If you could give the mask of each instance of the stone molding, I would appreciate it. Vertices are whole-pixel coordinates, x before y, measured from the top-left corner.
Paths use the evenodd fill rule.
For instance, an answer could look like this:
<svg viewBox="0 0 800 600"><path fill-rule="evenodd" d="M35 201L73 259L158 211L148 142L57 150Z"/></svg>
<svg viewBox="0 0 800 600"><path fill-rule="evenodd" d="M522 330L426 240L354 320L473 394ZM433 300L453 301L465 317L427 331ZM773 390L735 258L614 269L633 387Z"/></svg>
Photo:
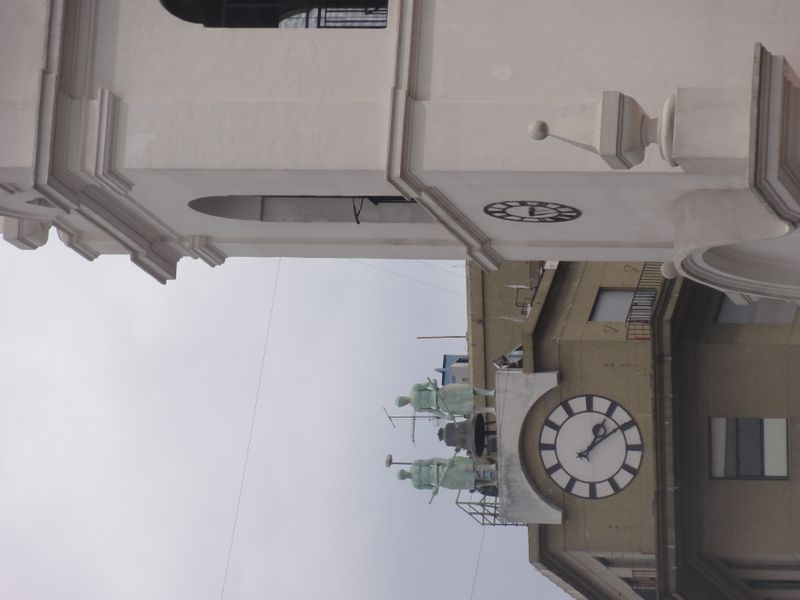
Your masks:
<svg viewBox="0 0 800 600"><path fill-rule="evenodd" d="M782 56L770 54L761 44L756 44L751 93L749 154L746 189L714 192L700 191L680 199L675 206L676 242L675 267L680 274L710 287L745 298L769 297L800 302L800 279L792 265L770 258L769 251L760 256L749 243L776 239L794 234L800 221L800 98L800 80ZM792 240L786 239L787 249L791 247Z"/></svg>
<svg viewBox="0 0 800 600"><path fill-rule="evenodd" d="M753 187L739 190L699 191L687 195L677 201L674 208L675 220L675 267L680 274L712 288L754 296L766 296L791 300L800 299L800 285L791 282L791 273L783 273L780 265L761 260L748 249L737 249L737 243L781 238L791 232L791 226L780 218L762 201Z"/></svg>
<svg viewBox="0 0 800 600"><path fill-rule="evenodd" d="M53 210L45 217L27 213L19 226L12 226L12 231L34 231L55 225L63 242L90 261L100 255L85 241L80 222L85 220L101 230L128 252L135 263L162 283L175 278L178 259L184 256L198 257L214 267L225 261L225 255L204 235L181 237L164 222L139 204L132 195L134 184L119 170L116 159L123 100L110 89L93 89L97 0L51 0L45 66L42 74L33 189L48 200ZM45 242L47 236L29 235L20 242L27 247L35 247Z"/></svg>
<svg viewBox="0 0 800 600"><path fill-rule="evenodd" d="M416 87L417 83L420 19L420 2L416 0L399 0L389 5L397 25L395 81L391 97L387 175L388 179L405 197L414 199L424 206L451 234L465 246L468 256L484 269L493 270L498 269L503 259L492 247L489 239L441 190L427 185L419 174L412 171L410 167L413 148L412 132L414 121L414 105L417 100Z"/></svg>
<svg viewBox="0 0 800 600"><path fill-rule="evenodd" d="M753 70L752 89L750 156L748 178L750 183L780 218L796 226L800 221L800 158L797 135L800 122L800 81L783 56L773 55L760 44L756 44Z"/></svg>

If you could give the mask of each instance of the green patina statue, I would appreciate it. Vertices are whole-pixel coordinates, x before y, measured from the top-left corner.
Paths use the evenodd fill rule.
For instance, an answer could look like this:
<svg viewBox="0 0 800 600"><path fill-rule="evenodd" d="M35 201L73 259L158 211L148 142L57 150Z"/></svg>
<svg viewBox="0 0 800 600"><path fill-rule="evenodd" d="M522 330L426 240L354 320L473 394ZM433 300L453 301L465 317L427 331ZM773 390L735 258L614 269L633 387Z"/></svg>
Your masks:
<svg viewBox="0 0 800 600"><path fill-rule="evenodd" d="M427 382L413 385L411 391L408 396L398 396L395 403L399 408L410 403L415 412L425 412L435 416L454 420L456 416L465 417L479 412L494 413L493 407L475 407L475 396L494 396L494 391L480 388L474 388L467 384L454 383L439 387L436 381L429 379Z"/></svg>
<svg viewBox="0 0 800 600"><path fill-rule="evenodd" d="M411 479L412 484L415 488L423 490L432 490L431 502L441 487L459 490L473 490L477 483L494 480L494 465L479 465L474 459L461 456L455 456L449 459L439 458L423 459L413 461L409 470L401 470L396 474L400 480Z"/></svg>

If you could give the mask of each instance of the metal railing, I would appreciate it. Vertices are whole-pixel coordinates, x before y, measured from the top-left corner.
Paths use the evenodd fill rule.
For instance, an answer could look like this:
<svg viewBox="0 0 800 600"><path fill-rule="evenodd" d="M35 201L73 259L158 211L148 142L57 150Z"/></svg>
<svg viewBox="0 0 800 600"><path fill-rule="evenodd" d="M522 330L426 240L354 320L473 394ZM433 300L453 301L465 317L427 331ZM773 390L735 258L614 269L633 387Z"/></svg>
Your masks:
<svg viewBox="0 0 800 600"><path fill-rule="evenodd" d="M661 271L661 263L647 262L643 266L626 318L627 340L651 340L653 311L664 280Z"/></svg>
<svg viewBox="0 0 800 600"><path fill-rule="evenodd" d="M283 18L280 22L279 28L383 28L387 27L388 8L314 8L302 10L296 13Z"/></svg>
<svg viewBox="0 0 800 600"><path fill-rule="evenodd" d="M525 523L507 522L502 519L500 515L500 508L498 498L493 496L486 496L476 493L469 492L462 490L458 492L455 504L472 519L482 526L521 526Z"/></svg>
<svg viewBox="0 0 800 600"><path fill-rule="evenodd" d="M223 27L271 27L300 29L349 28L387 28L388 12L388 0L205 0L207 8L204 24L208 26Z"/></svg>

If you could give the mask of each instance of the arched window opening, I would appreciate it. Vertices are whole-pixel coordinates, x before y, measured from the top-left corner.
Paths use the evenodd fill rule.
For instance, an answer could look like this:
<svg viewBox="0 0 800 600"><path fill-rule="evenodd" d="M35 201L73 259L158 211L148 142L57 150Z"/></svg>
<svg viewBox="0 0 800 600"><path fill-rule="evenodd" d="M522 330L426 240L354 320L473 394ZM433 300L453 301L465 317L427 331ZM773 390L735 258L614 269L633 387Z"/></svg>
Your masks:
<svg viewBox="0 0 800 600"><path fill-rule="evenodd" d="M195 199L188 204L194 210L212 216L234 219L268 222L297 223L432 223L436 220L420 205L412 200L408 200L400 196L287 196L214 196Z"/></svg>
<svg viewBox="0 0 800 600"><path fill-rule="evenodd" d="M272 1L256 0L161 0L163 7L174 16L189 22L202 24L208 27L283 28L385 28L387 24L388 8L388 0L276 0Z"/></svg>

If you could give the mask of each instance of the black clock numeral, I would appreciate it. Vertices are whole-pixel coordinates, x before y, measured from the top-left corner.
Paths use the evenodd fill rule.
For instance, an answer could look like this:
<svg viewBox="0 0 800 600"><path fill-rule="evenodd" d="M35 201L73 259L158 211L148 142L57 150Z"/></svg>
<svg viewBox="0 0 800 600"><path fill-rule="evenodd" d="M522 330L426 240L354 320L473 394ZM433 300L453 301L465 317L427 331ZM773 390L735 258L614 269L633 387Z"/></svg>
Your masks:
<svg viewBox="0 0 800 600"><path fill-rule="evenodd" d="M571 493L574 488L574 487L577 482L576 478L572 477L571 476L567 484L564 489L569 493Z"/></svg>
<svg viewBox="0 0 800 600"><path fill-rule="evenodd" d="M617 483L616 479L612 477L608 481L614 493L618 493L621 489L621 486Z"/></svg>
<svg viewBox="0 0 800 600"><path fill-rule="evenodd" d="M636 475L638 471L636 468L626 463L623 463L621 468L627 472L632 475Z"/></svg>
<svg viewBox="0 0 800 600"><path fill-rule="evenodd" d="M626 431L635 425L635 423L632 419L620 425L619 428L622 432Z"/></svg>
<svg viewBox="0 0 800 600"><path fill-rule="evenodd" d="M559 431L560 427L560 426L556 424L556 423L549 419L547 419L544 424L546 426L556 431Z"/></svg>
<svg viewBox="0 0 800 600"><path fill-rule="evenodd" d="M643 445L641 444L627 444L626 446L626 450L629 451L643 451Z"/></svg>
<svg viewBox="0 0 800 600"><path fill-rule="evenodd" d="M561 467L560 463L554 463L556 464L550 466L546 468L546 474L551 475L561 469Z"/></svg>
<svg viewBox="0 0 800 600"><path fill-rule="evenodd" d="M607 409L604 414L606 415L604 416L611 418L612 415L618 406L618 403L612 400L611 400L609 405Z"/></svg>
<svg viewBox="0 0 800 600"><path fill-rule="evenodd" d="M571 417L575 415L575 411L574 410L570 404L570 402L565 402L561 405L569 417Z"/></svg>
<svg viewBox="0 0 800 600"><path fill-rule="evenodd" d="M593 412L593 396L588 394L585 398L586 406L586 411L589 412Z"/></svg>
<svg viewBox="0 0 800 600"><path fill-rule="evenodd" d="M540 443L540 451L554 451L555 449L555 444L551 443Z"/></svg>

